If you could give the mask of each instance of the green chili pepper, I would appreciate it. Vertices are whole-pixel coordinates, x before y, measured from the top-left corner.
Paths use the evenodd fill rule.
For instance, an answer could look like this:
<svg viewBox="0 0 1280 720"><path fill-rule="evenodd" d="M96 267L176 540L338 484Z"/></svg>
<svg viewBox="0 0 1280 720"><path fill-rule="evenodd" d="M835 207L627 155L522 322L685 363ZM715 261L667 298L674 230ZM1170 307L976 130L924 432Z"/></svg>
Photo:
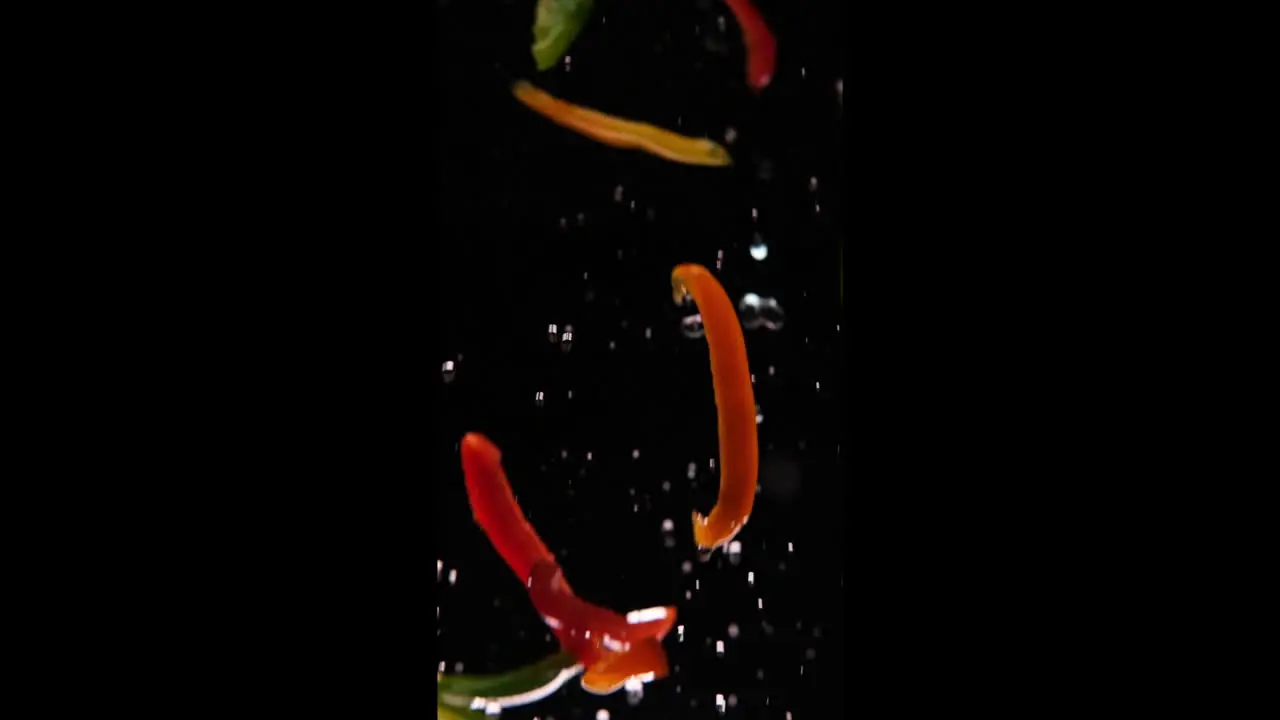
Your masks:
<svg viewBox="0 0 1280 720"><path fill-rule="evenodd" d="M534 41L531 48L538 70L543 71L552 67L566 52L590 16L594 0L538 0L536 8L533 29Z"/></svg>

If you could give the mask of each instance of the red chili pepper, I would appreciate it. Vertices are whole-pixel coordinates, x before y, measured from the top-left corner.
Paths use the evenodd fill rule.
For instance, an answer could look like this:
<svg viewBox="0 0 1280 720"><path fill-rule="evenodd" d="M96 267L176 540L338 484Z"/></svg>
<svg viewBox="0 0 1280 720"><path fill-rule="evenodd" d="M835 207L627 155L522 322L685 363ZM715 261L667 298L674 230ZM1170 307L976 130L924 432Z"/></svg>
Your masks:
<svg viewBox="0 0 1280 720"><path fill-rule="evenodd" d="M515 574L525 585L533 604L563 646L587 668L581 683L587 691L603 695L621 688L632 676L644 681L665 677L669 669L661 642L676 620L676 608L671 606L638 610L622 615L579 599L565 580L560 567L519 508L502 467L500 449L481 434L469 433L462 440L461 453L468 494L475 519Z"/></svg>
<svg viewBox="0 0 1280 720"><path fill-rule="evenodd" d="M725 0L742 29L743 43L747 53L747 82L756 91L761 90L769 84L773 76L776 60L776 42L771 32L760 14L749 0Z"/></svg>

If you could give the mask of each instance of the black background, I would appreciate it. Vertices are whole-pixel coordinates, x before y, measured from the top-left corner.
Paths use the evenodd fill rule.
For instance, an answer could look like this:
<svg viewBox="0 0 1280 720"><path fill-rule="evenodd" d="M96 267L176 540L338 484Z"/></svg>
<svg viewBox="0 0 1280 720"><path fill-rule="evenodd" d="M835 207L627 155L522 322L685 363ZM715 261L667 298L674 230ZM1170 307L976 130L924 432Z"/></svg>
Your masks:
<svg viewBox="0 0 1280 720"><path fill-rule="evenodd" d="M515 717L591 718L603 707L615 717L693 717L714 714L716 694L734 698L734 716L766 718L843 705L830 683L844 676L842 389L838 244L844 239L844 131L837 83L845 70L839 3L759 3L780 45L775 80L758 96L747 90L739 27L724 3L600 1L564 63L535 75L529 49L533 2L448 3L439 9L437 46L439 235L442 302L433 329L453 373L436 375L442 421L433 442L441 464L433 480L436 547L442 564L436 658L448 672L498 672L540 658L556 648L518 582L471 520L455 448L463 432L481 431L496 441L521 504L584 598L620 611L660 604L677 604L683 632L667 636L672 676L647 686L641 705L630 707L621 692L605 699L586 694L574 682L545 702L503 713ZM670 270L683 261L714 267L724 253L718 277L735 302L747 291L776 299L786 315L783 327L746 332L760 411L761 493L741 540L741 555L698 562L689 525L691 509L709 510L716 498L716 420L705 340L681 334L683 311L670 300ZM521 77L570 102L725 143L736 161L731 168L689 167L595 143L551 123L514 100L508 87ZM747 252L755 232L766 242L769 256L760 262ZM571 346L549 336L549 325L572 326ZM664 543L663 519L673 520L671 540Z"/></svg>

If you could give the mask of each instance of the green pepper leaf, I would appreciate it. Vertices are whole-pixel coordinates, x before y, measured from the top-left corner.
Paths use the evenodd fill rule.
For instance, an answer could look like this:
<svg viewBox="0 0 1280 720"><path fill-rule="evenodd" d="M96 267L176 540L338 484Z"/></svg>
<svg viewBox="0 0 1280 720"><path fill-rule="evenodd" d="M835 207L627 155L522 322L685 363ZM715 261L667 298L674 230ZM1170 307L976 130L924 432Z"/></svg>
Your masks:
<svg viewBox="0 0 1280 720"><path fill-rule="evenodd" d="M594 0L538 0L536 8L533 29L534 40L531 47L538 71L543 71L552 67L566 52L590 16Z"/></svg>
<svg viewBox="0 0 1280 720"><path fill-rule="evenodd" d="M470 710L472 701L477 697L490 699L506 706L523 705L540 699L539 693L551 693L581 669L573 655L561 652L529 665L504 673L493 675L439 675L437 682L437 695L438 707L448 708L455 712L462 709ZM509 705L503 703L503 699L510 701ZM463 718L471 716L462 713Z"/></svg>

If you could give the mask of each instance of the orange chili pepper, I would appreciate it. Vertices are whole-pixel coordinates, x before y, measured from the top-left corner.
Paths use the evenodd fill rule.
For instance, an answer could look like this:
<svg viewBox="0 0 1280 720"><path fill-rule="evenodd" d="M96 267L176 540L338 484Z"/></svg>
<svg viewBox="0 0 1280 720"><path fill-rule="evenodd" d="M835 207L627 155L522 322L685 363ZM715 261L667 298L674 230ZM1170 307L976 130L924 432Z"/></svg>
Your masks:
<svg viewBox="0 0 1280 720"><path fill-rule="evenodd" d="M512 92L522 103L556 123L600 142L623 149L639 149L671 161L687 164L709 166L726 166L733 163L725 147L708 139L687 137L644 123L626 120L563 101L537 88L526 81L521 80L513 84Z"/></svg>
<svg viewBox="0 0 1280 720"><path fill-rule="evenodd" d="M700 312L708 344L717 412L721 478L717 504L706 518L694 509L692 516L695 541L700 549L709 551L727 544L742 528L749 518L754 503L758 468L758 446L755 403L743 332L734 306L721 285L706 268L695 264L681 264L673 270L671 278L675 303L682 304L687 294L691 295Z"/></svg>
<svg viewBox="0 0 1280 720"><path fill-rule="evenodd" d="M676 621L676 607L668 606L631 611L625 616L579 599L568 584L560 567L518 507L501 464L501 452L491 441L477 433L468 433L461 442L462 460L469 500L476 520L506 562L525 585L533 604L566 651L570 652L587 668L581 681L584 689L597 694L608 694L622 687L631 676L647 681L667 676L669 669L661 642Z"/></svg>
<svg viewBox="0 0 1280 720"><path fill-rule="evenodd" d="M747 83L756 91L761 90L769 84L775 69L776 57L776 42L771 32L758 11L749 0L725 0L737 20L742 30L744 47L747 53Z"/></svg>

